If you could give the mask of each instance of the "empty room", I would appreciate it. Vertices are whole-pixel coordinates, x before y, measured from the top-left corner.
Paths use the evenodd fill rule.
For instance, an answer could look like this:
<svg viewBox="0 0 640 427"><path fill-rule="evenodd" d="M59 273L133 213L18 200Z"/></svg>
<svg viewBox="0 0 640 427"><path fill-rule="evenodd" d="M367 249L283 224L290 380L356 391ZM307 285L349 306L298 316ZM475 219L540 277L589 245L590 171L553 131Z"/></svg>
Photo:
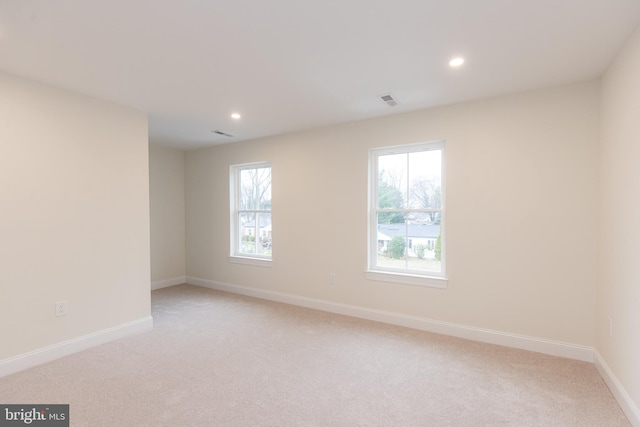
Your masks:
<svg viewBox="0 0 640 427"><path fill-rule="evenodd" d="M123 426L640 426L640 55L640 2L636 0L336 1L153 1L0 0L0 301L0 425Z"/></svg>

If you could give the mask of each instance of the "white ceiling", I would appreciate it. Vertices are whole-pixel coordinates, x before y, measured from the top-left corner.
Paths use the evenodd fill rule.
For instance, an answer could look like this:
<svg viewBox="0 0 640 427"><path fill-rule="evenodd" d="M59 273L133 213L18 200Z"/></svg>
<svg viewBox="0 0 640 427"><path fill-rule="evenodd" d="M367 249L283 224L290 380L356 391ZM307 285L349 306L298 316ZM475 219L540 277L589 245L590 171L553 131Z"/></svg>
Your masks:
<svg viewBox="0 0 640 427"><path fill-rule="evenodd" d="M148 112L151 143L190 149L481 98L592 79L600 75L640 21L640 0L233 0L0 0L0 70L102 98ZM391 92L401 104L391 109L377 97ZM460 69L449 69L448 59L463 54L467 63ZM214 134L214 128L235 135L234 139ZM234 110L244 115L240 122L229 118Z"/></svg>

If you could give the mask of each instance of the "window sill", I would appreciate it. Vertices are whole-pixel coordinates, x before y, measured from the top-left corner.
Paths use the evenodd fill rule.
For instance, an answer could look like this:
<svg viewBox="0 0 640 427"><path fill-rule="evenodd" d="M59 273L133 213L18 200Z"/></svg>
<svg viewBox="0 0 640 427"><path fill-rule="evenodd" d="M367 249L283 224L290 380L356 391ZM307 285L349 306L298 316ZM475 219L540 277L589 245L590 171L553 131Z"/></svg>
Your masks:
<svg viewBox="0 0 640 427"><path fill-rule="evenodd" d="M448 288L448 279L444 277L426 276L389 272L373 271L369 270L365 272L365 277L369 280L395 283L444 289Z"/></svg>
<svg viewBox="0 0 640 427"><path fill-rule="evenodd" d="M249 257L233 256L229 256L228 259L229 262L233 263L263 267L270 268L272 267L272 263L271 259L255 258Z"/></svg>

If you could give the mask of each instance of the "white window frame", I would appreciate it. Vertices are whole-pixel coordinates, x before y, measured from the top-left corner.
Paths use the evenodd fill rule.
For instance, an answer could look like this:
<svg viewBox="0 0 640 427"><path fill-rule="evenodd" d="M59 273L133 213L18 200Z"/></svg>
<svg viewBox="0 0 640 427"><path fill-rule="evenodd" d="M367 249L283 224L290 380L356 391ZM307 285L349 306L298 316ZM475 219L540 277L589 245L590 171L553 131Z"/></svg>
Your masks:
<svg viewBox="0 0 640 427"><path fill-rule="evenodd" d="M272 261L272 255L250 254L240 252L240 233L238 220L240 213L267 213L272 214L272 209L240 209L240 174L242 170L252 169L267 168L272 169L271 162L267 161L250 163L234 165L230 165L230 254L228 258L229 262L265 267L271 267ZM259 232L256 232L256 245L259 238ZM271 179L273 182L273 177L271 174Z"/></svg>
<svg viewBox="0 0 640 427"><path fill-rule="evenodd" d="M368 244L367 269L365 275L368 280L441 288L447 288L448 282L446 274L446 248L445 203L446 199L445 148L445 141L426 142L370 149L369 154L368 234ZM377 216L378 210L377 190L378 180L378 158L385 155L411 153L432 150L441 150L441 180L441 219L440 223L441 231L441 272L423 272L415 270L406 270L394 269L377 266L378 246ZM404 211L412 211L411 208Z"/></svg>

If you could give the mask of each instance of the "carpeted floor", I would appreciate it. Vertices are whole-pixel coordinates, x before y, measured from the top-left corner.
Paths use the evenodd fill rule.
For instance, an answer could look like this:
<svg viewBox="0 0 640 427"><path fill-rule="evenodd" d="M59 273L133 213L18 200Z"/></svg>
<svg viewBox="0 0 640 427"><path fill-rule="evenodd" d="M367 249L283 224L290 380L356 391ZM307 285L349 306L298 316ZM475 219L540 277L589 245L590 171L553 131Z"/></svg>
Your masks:
<svg viewBox="0 0 640 427"><path fill-rule="evenodd" d="M152 295L155 330L114 342L0 379L0 403L70 403L71 426L520 426L626 426L630 425L592 364L449 337L185 285L154 291Z"/></svg>

